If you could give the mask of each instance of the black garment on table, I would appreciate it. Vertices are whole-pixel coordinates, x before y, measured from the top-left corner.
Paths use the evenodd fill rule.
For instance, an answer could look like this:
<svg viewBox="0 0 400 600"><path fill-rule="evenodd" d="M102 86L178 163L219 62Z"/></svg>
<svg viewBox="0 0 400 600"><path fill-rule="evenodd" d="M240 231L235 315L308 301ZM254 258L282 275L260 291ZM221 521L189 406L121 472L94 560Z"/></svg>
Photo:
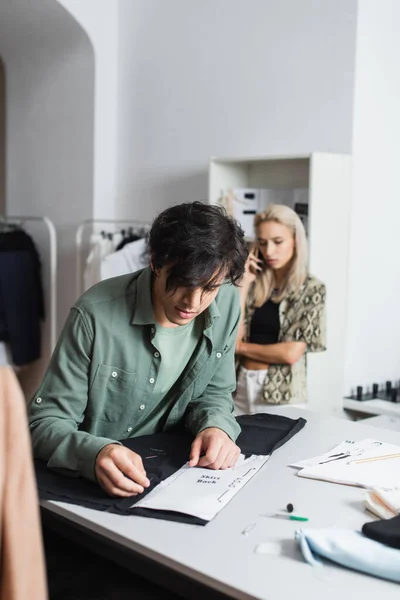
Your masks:
<svg viewBox="0 0 400 600"><path fill-rule="evenodd" d="M37 360L41 354L41 326L40 321L44 314L43 296L40 281L40 274L37 254L28 249L7 250L1 247L3 242L3 234L0 234L0 340L9 344L13 362L16 366L21 366Z"/></svg>
<svg viewBox="0 0 400 600"><path fill-rule="evenodd" d="M400 550L400 514L390 519L366 523L362 528L362 533L369 538L386 545Z"/></svg>
<svg viewBox="0 0 400 600"><path fill-rule="evenodd" d="M155 486L178 470L187 462L193 437L186 431L171 433L161 433L122 440L122 444L141 455L147 475L152 484L139 496L127 498L111 498L98 485L86 479L63 476L47 468L45 461L35 460L36 474L40 499L62 501L98 510L124 515L136 515L200 525L206 525L208 521L190 515L169 511L160 511L132 506L151 491ZM292 419L278 415L263 413L254 415L246 415L236 418L242 429L236 442L244 455L256 454L268 455L288 441L305 426L306 420L302 418ZM145 458L155 456L157 458Z"/></svg>
<svg viewBox="0 0 400 600"><path fill-rule="evenodd" d="M279 304L269 299L260 307L255 309L250 325L250 329L249 342L257 344L272 344L277 343L280 331L279 308Z"/></svg>

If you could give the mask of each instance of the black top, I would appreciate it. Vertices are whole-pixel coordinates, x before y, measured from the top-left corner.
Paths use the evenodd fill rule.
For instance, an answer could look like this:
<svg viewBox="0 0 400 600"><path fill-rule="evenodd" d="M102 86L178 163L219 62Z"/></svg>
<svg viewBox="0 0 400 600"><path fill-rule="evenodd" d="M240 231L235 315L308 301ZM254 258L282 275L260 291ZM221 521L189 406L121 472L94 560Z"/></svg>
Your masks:
<svg viewBox="0 0 400 600"><path fill-rule="evenodd" d="M280 330L279 311L279 303L276 303L269 299L260 307L255 309L251 322L250 329L250 335L249 342L259 344L272 344L277 343Z"/></svg>

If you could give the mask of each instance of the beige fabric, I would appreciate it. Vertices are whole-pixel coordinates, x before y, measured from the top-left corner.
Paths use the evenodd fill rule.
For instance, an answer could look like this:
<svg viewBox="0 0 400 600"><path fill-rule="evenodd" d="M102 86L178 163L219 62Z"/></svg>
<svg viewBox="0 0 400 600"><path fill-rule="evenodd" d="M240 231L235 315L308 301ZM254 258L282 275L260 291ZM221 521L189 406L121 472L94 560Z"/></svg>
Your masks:
<svg viewBox="0 0 400 600"><path fill-rule="evenodd" d="M34 476L30 441L27 423L25 402L14 372L9 368L1 366L0 371L0 553L1 567L0 590L0 600L48 600L47 589L36 484Z"/></svg>

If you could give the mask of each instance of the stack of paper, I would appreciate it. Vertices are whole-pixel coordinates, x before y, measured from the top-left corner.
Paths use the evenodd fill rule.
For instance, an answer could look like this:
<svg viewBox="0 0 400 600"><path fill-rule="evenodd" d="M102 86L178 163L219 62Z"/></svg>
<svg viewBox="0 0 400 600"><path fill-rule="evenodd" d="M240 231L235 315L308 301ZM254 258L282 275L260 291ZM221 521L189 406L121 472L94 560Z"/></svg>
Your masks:
<svg viewBox="0 0 400 600"><path fill-rule="evenodd" d="M359 440L361 441L346 440L329 452L317 457L296 463L291 465L301 469L297 476L344 484L372 488L381 488L385 490L389 490L400 487L400 447L390 444L371 439Z"/></svg>

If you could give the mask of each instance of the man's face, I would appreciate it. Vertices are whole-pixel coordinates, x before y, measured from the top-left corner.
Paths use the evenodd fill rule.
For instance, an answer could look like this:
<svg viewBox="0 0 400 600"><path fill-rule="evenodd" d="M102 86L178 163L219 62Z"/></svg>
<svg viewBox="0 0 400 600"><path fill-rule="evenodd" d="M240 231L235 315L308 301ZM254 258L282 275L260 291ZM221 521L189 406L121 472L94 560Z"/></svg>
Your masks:
<svg viewBox="0 0 400 600"><path fill-rule="evenodd" d="M206 310L217 295L224 278L223 276L216 282L197 287L178 287L176 290L166 291L166 284L169 268L168 266L164 266L155 273L152 294L153 308L156 320L161 325L165 327L174 327L188 324L205 310Z"/></svg>

